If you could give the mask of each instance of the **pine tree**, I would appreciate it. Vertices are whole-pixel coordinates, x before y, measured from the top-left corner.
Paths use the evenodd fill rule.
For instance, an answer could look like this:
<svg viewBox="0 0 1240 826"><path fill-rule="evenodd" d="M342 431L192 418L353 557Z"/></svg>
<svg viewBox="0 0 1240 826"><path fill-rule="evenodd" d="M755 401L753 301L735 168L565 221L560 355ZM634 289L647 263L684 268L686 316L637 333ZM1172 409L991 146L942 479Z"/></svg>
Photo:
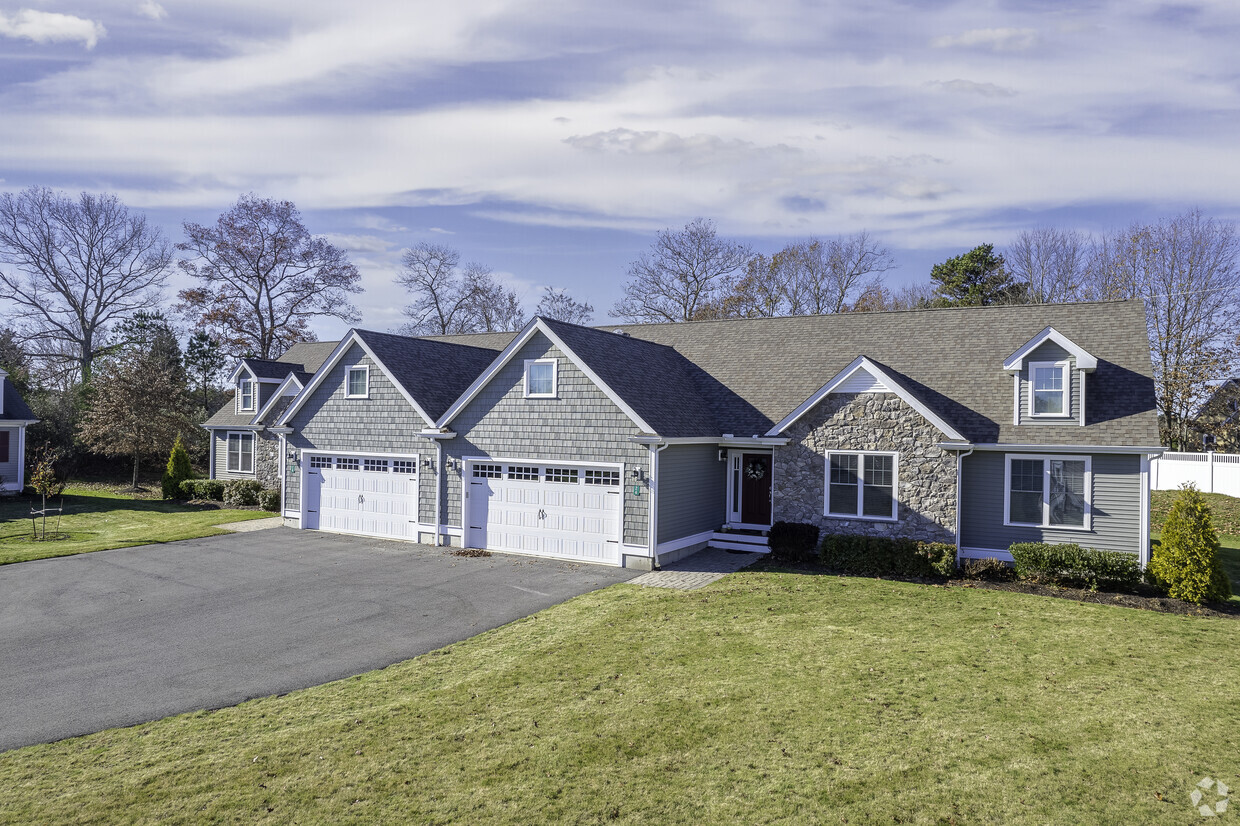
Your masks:
<svg viewBox="0 0 1240 826"><path fill-rule="evenodd" d="M182 438L178 435L170 454L166 468L161 481L163 499L175 499L181 497L181 482L194 477L188 453L185 448Z"/></svg>
<svg viewBox="0 0 1240 826"><path fill-rule="evenodd" d="M1210 509L1201 493L1191 485L1187 485L1174 502L1164 524L1160 545L1156 548L1149 566L1149 572L1154 581L1166 589L1171 597L1197 603L1226 601L1231 595L1230 582L1220 563L1218 536L1213 526Z"/></svg>

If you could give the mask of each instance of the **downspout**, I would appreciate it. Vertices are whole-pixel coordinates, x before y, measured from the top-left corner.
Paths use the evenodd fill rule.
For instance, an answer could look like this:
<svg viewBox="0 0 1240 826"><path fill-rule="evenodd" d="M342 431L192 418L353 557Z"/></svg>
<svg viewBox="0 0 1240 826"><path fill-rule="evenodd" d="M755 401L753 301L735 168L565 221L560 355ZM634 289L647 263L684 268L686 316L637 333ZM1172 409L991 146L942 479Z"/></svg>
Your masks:
<svg viewBox="0 0 1240 826"><path fill-rule="evenodd" d="M436 439L436 462L435 475L436 481L434 503L435 512L434 521L434 543L436 547L442 545L441 524L441 491L446 479L443 466L443 454L442 441ZM462 545L464 543L462 534Z"/></svg>
<svg viewBox="0 0 1240 826"><path fill-rule="evenodd" d="M652 567L657 567L657 532L658 488L658 462L659 454L670 445L666 443L656 445L650 445L651 467L650 486L651 490L649 506L649 518L648 537Z"/></svg>
<svg viewBox="0 0 1240 826"><path fill-rule="evenodd" d="M209 436L209 471L208 478L215 481L215 467L216 439L214 430L208 430Z"/></svg>
<svg viewBox="0 0 1240 826"><path fill-rule="evenodd" d="M957 451L957 466L956 503L955 507L956 513L955 523L956 545L956 566L960 567L961 555L962 500L963 478L963 459L974 452L974 448L970 447L967 451Z"/></svg>

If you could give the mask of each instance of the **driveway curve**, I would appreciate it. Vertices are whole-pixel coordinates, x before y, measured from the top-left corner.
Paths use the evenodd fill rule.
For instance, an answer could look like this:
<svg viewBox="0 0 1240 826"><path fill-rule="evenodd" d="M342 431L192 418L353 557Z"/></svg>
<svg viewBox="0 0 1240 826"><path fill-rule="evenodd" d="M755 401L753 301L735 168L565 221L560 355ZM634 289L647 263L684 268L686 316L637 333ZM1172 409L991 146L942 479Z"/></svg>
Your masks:
<svg viewBox="0 0 1240 826"><path fill-rule="evenodd" d="M182 712L228 706L256 697L282 693L383 667L480 633L591 590L636 577L637 571L514 556L456 557L441 548L281 528L0 566L0 750L149 721Z"/></svg>

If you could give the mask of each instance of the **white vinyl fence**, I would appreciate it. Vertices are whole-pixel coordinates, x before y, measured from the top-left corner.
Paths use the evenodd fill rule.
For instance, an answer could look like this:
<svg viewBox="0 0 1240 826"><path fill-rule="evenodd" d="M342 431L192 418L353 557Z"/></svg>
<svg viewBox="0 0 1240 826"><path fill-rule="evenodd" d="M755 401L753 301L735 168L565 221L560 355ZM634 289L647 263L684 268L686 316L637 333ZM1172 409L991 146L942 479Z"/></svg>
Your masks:
<svg viewBox="0 0 1240 826"><path fill-rule="evenodd" d="M1175 490L1185 483L1190 482L1203 492L1220 493L1240 498L1240 454L1196 453L1167 452L1151 462L1150 471L1151 490Z"/></svg>

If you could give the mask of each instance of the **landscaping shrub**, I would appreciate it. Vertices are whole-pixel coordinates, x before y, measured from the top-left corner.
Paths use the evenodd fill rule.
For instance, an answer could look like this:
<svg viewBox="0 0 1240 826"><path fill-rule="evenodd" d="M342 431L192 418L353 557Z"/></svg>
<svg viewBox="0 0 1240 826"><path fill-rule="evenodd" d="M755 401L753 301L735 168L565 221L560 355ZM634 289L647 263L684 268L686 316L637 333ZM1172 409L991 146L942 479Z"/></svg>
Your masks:
<svg viewBox="0 0 1240 826"><path fill-rule="evenodd" d="M255 480L235 480L225 483L223 495L223 501L225 505L232 507L244 507L255 506L259 504L259 497L263 489L262 483Z"/></svg>
<svg viewBox="0 0 1240 826"><path fill-rule="evenodd" d="M182 438L178 435L170 454L166 468L161 480L162 494L164 499L172 499L179 498L182 494L181 482L192 478L193 474L188 453L185 448Z"/></svg>
<svg viewBox="0 0 1240 826"><path fill-rule="evenodd" d="M1015 543L1009 549L1013 556L1015 573L1018 578L1036 583L1083 586L1095 589L1101 586L1131 589L1141 583L1143 577L1138 558L1135 554L1087 549L1075 544Z"/></svg>
<svg viewBox="0 0 1240 826"><path fill-rule="evenodd" d="M263 510L271 512L279 512L280 508L280 493L279 489L268 489L260 492L258 503Z"/></svg>
<svg viewBox="0 0 1240 826"><path fill-rule="evenodd" d="M1218 536L1213 526L1210 509L1200 492L1190 485L1185 487L1177 497L1165 521L1161 535L1161 543L1154 551L1149 567L1151 579L1166 590L1171 597L1197 603L1226 601L1231 595L1230 581L1220 565Z"/></svg>
<svg viewBox="0 0 1240 826"><path fill-rule="evenodd" d="M861 535L826 534L819 547L819 559L824 566L844 573L867 576L888 576L929 577L950 575L955 569L955 546L944 543L927 543L907 538L873 537Z"/></svg>
<svg viewBox="0 0 1240 826"><path fill-rule="evenodd" d="M771 558L777 561L797 563L811 561L817 548L820 530L818 526L808 523L791 523L779 521L771 526L768 537Z"/></svg>
<svg viewBox="0 0 1240 826"><path fill-rule="evenodd" d="M964 579L990 581L1010 581L1015 578L1015 574L1011 566L1002 560L991 557L985 558L963 560L961 568Z"/></svg>
<svg viewBox="0 0 1240 826"><path fill-rule="evenodd" d="M186 480L181 483L181 493L186 498L204 500L223 501L225 485L223 481L199 479L197 480Z"/></svg>

